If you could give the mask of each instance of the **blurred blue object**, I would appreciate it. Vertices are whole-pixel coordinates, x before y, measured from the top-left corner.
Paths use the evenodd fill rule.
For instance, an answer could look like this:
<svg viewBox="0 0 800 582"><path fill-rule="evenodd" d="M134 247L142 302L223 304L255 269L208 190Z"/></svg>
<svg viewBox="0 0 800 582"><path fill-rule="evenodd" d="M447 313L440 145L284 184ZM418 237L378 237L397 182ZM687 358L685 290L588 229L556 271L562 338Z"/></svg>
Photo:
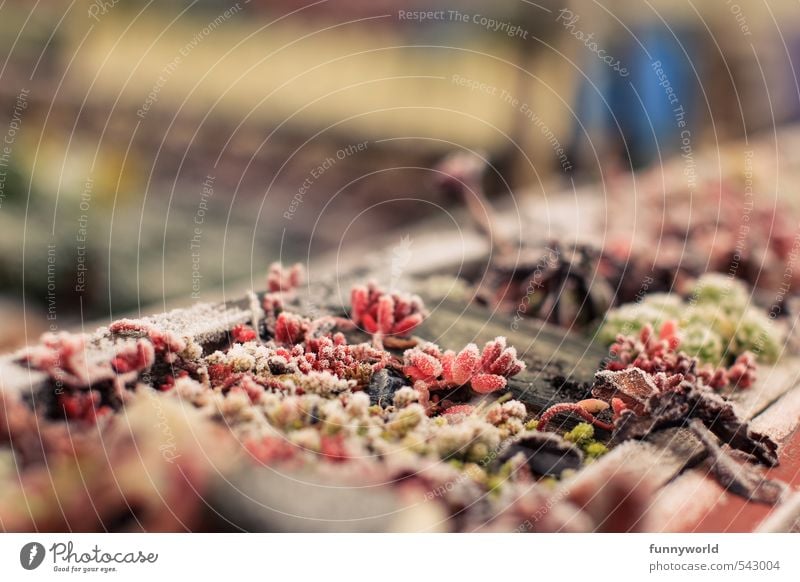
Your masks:
<svg viewBox="0 0 800 582"><path fill-rule="evenodd" d="M706 107L703 102L698 102L700 84L706 64L702 59L697 59L696 34L692 29L667 29L660 23L646 26L636 31L635 38L615 45L611 39L606 39L608 54L618 54L629 74L623 75L598 59L587 57L582 68L585 74L581 82L576 110L580 123L585 127L589 139L601 141L593 147L597 151L635 169L657 160L660 150L662 159L678 154L682 143L681 133L685 130L691 131L692 112L699 106ZM585 154L590 150L581 142L587 139L583 129L576 122L572 149ZM686 127L678 127L681 106L683 110ZM585 165L592 166L592 162L587 160Z"/></svg>

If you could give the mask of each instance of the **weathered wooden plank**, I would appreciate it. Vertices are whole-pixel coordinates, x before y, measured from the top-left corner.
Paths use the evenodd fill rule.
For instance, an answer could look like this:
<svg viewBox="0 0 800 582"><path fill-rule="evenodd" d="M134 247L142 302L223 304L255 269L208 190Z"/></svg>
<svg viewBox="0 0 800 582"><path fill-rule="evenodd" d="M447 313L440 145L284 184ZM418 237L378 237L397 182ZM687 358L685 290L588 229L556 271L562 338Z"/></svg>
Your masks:
<svg viewBox="0 0 800 582"><path fill-rule="evenodd" d="M658 447L648 442L635 442L631 441L622 444L614 449L603 458L603 462L595 462L561 483L559 490L564 492L590 484L606 482L612 475L629 477L635 482L647 479L657 484L664 484L674 476L674 464L682 464L682 460L666 447Z"/></svg>
<svg viewBox="0 0 800 582"><path fill-rule="evenodd" d="M172 332L182 337L190 337L202 345L206 345L223 340L230 329L240 323L249 323L252 319L252 312L249 298L244 298L222 304L199 303L187 308L174 310L161 314L141 318L156 325L161 329ZM28 391L41 385L46 379L46 375L14 362L14 355L7 355L0 358L0 389L11 392ZM97 361L110 358L118 342L112 340L107 328L101 327L90 334L86 346L86 357L88 361Z"/></svg>
<svg viewBox="0 0 800 582"><path fill-rule="evenodd" d="M755 418L752 424L754 430L767 434L779 443L795 431L800 424L800 389L794 389L783 396Z"/></svg>
<svg viewBox="0 0 800 582"><path fill-rule="evenodd" d="M794 492L763 521L756 527L756 532L800 532L800 492Z"/></svg>
<svg viewBox="0 0 800 582"><path fill-rule="evenodd" d="M785 359L778 364L771 366L763 365L759 367L757 383L751 388L739 391L731 395L731 400L736 403L737 408L742 415L747 418L753 418L791 389L798 385L800 378L800 360L794 359Z"/></svg>
<svg viewBox="0 0 800 582"><path fill-rule="evenodd" d="M757 417L754 421L753 428L767 434L782 444L800 427L800 388L796 388L785 395ZM789 496L778 506L759 524L757 531L764 532L781 532L800 531L800 493L796 492Z"/></svg>
<svg viewBox="0 0 800 582"><path fill-rule="evenodd" d="M583 469L562 483L560 489L563 492L605 482L611 475L627 477L634 482L646 481L659 488L671 480L684 468L699 461L704 457L705 451L698 441L685 429L672 428L664 430L653 436L652 441L629 441L621 444L596 462Z"/></svg>
<svg viewBox="0 0 800 582"><path fill-rule="evenodd" d="M724 502L708 508L707 514L701 518L693 528L698 531L799 531L800 505L793 501L797 486L800 485L800 476L797 472L798 461L800 461L800 433L795 432L782 440L780 454L780 465L766 471L766 476L789 484L795 491L784 498L781 504L771 507L761 504L748 503L740 497L731 495L725 498ZM719 491L719 486L712 479L706 479L704 486L706 491ZM699 470L698 475L703 476L703 472Z"/></svg>
<svg viewBox="0 0 800 582"><path fill-rule="evenodd" d="M672 429L673 432L662 431L652 436L649 440L624 443L591 466L575 475L570 481L565 482L564 487L575 487L610 474L621 472L643 479L648 479L662 488L652 507L653 513L648 529L668 531L671 525L657 521L669 512L674 500L683 498L689 486L695 488L692 497L684 501L683 518L674 524L680 528L691 527L689 515L701 516L719 501L722 490L717 483L706 477L704 471L690 469L706 455L697 438L686 429ZM751 390L742 392L736 399L740 414L747 419L751 418L766 408L778 398L793 388L785 398L794 403L795 399L800 400L800 388L795 388L798 378L795 361L791 361L771 368L760 376L758 383ZM772 421L768 418L761 422L761 429L768 427ZM676 476L692 475L684 480ZM779 407L771 416L778 416ZM779 401L772 406L779 406L783 400ZM681 474L688 467L690 472Z"/></svg>
<svg viewBox="0 0 800 582"><path fill-rule="evenodd" d="M471 328L477 326L481 331L485 326L487 334L498 333L517 340L528 345L538 343L544 354L553 355L557 353L565 357L572 355L579 359L590 358L592 367L596 368L598 361L606 355L606 350L599 348L582 335L532 318L525 318L512 325L512 318L505 314L477 305L458 303L447 299L438 304L423 328L442 333L449 331L451 327L457 327L461 319L465 319Z"/></svg>
<svg viewBox="0 0 800 582"><path fill-rule="evenodd" d="M800 422L800 388L796 388L799 375L796 362L788 361L770 369L760 377L758 384L751 390L741 392L734 396L741 414L747 418L755 417L752 422L752 429L767 434L779 442L794 431ZM690 469L664 487L655 499L652 509L652 528L661 531L687 531L693 529L712 507L724 501L727 495L720 485L707 475L706 469ZM771 513L789 511L782 508L786 505L786 501Z"/></svg>

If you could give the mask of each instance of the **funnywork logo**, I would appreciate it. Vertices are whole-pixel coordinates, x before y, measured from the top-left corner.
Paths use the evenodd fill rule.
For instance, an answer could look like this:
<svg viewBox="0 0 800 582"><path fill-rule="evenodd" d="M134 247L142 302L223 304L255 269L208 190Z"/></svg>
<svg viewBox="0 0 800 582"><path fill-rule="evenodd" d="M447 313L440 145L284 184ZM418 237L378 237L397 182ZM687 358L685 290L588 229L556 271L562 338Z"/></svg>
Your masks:
<svg viewBox="0 0 800 582"><path fill-rule="evenodd" d="M41 565L45 557L45 549L43 545L37 542L30 542L23 546L20 552L20 562L22 567L27 570L33 570Z"/></svg>

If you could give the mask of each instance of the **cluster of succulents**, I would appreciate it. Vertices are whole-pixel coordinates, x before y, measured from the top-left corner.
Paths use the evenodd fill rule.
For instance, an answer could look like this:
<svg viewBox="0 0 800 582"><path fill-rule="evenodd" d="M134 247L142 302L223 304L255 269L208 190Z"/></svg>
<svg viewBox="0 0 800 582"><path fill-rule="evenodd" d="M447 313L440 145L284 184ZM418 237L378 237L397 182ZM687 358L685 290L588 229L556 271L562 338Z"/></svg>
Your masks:
<svg viewBox="0 0 800 582"><path fill-rule="evenodd" d="M349 365L363 366L368 375L390 363L365 357L378 351L369 344L347 345L340 333L332 337L313 338L290 349L268 342L237 343L191 362L175 359L170 382L161 393L140 382L128 386L127 407L146 397L173 399L193 405L203 417L227 427L254 462L281 466L286 470L347 463L346 473L353 479L378 475L385 483L399 482L412 473L417 489L452 511L475 504L495 504L503 510L521 496L538 487L523 458L500 459L500 452L512 441L530 432L525 423L530 415L522 402L504 399L489 403L454 406L437 415L420 402L420 392L412 386L400 387L388 405L372 405L365 386L350 378L354 369ZM89 428L89 412L100 408L94 398L99 392L82 388L69 393L71 406L76 408L66 419L73 424L69 430L78 433ZM496 363L507 349L501 342L494 342L487 351L486 366ZM56 371L44 365L50 360L31 358L27 360L60 377ZM142 372L149 372L155 362L149 357ZM123 327L130 331L140 328L127 321ZM104 422L98 429L107 431L111 425ZM338 365L317 365L321 359ZM89 387L98 388L89 379Z"/></svg>
<svg viewBox="0 0 800 582"><path fill-rule="evenodd" d="M509 530L531 517L524 512L532 503L550 504L553 513L532 528L547 531L558 529L590 530L602 523L605 516L586 515L578 502L553 490L553 479L542 481L535 458L551 452L539 445L529 449L519 445L540 435L528 421L530 414L522 402L502 398L490 403L453 406L434 416L420 401L420 393L408 385L396 391L392 402L385 406L371 405L368 393L349 386L339 391L288 391L270 388L253 393L237 384L224 392L190 378L177 379L174 389L164 396L192 403L206 418L226 424L254 462L290 471L309 467L338 474L348 474L354 481L376 479L386 483L400 483L421 493L424 501L437 503L449 513L474 523L474 529ZM579 451L580 459L592 460L605 453L605 447L580 425L563 439L551 434L552 446ZM491 516L491 525L479 522L482 515ZM566 519L556 508L568 509ZM572 521L579 514L583 520Z"/></svg>
<svg viewBox="0 0 800 582"><path fill-rule="evenodd" d="M403 371L414 383L414 387L423 394L425 399L430 391L449 389L467 385L480 394L486 394L506 388L507 379L519 373L525 368L525 364L518 358L515 348L506 346L506 338L498 337L486 344L481 352L475 344L470 344L457 353L451 350L443 351L435 344L429 343L407 350L404 355Z"/></svg>
<svg viewBox="0 0 800 582"><path fill-rule="evenodd" d="M647 324L659 330L666 321L677 321L680 338L681 351L701 362L717 366L730 364L746 352L753 353L758 361L773 362L780 352L781 341L780 332L767 315L750 303L750 297L743 283L720 274L708 274L699 278L687 300L676 294L657 294L647 295L638 302L627 304L608 312L598 332L598 337L604 343L609 345L615 342L620 335L631 336L638 334Z"/></svg>
<svg viewBox="0 0 800 582"><path fill-rule="evenodd" d="M637 335L629 336L619 335L609 351L616 358L608 362L607 369L614 371L637 368L653 375L655 382L660 385L674 385L684 380L719 390L730 388L750 388L756 380L756 358L749 350L739 354L729 367L722 366L716 367L682 351L681 339L675 321L666 321L662 325L657 335L650 324L646 324Z"/></svg>
<svg viewBox="0 0 800 582"><path fill-rule="evenodd" d="M397 337L407 337L417 327L421 324L427 314L422 301L420 297L397 292L387 292L371 281L367 286L358 285L351 290L351 307L350 318L355 325L372 336L376 346L382 347L384 338Z"/></svg>
<svg viewBox="0 0 800 582"><path fill-rule="evenodd" d="M71 420L80 420L92 423L112 410L112 406L118 406L126 399L127 388L135 384L141 374L149 370L155 362L157 356L170 358L173 354L168 346L186 348L185 343L178 346L165 342L162 336L155 334L153 339L129 339L116 345L110 357L90 360L87 356L87 336L61 332L44 334L40 344L24 349L19 356L20 360L33 368L46 372L52 381L55 407L51 414Z"/></svg>
<svg viewBox="0 0 800 582"><path fill-rule="evenodd" d="M46 373L53 395L27 414L66 422L75 434L111 430L115 412L135 405L145 398L190 405L205 422L225 427L249 461L290 471L304 469L347 475L355 482L403 483L404 491L415 490L454 516L471 507L459 520L475 529L509 529L546 510L530 525L530 530L593 529L609 518L579 491L560 491L559 479L608 452L607 445L596 438L595 429L642 439L650 423L668 426L698 419L708 423L712 413L720 411L722 420L709 426L728 443L772 463L770 443L751 433L724 401L707 396L710 387L751 382L755 364L746 352L725 368L713 369L683 351L683 330L667 320L656 333L647 323L616 339L613 359L594 385L594 398L555 405L537 415L504 389L526 366L502 336L479 347L472 343L459 350L447 350L410 336L427 312L417 297L385 292L373 285L355 287L349 320L325 313L313 319L292 310L300 271L271 267L269 301L256 301L251 321L229 326L222 344L176 334L154 320L122 320L109 326L103 351L86 348L98 339L80 335L46 335L41 345L24 350L17 360ZM739 292L721 294L720 287L707 279L699 285L690 310L715 304L732 319L736 308L746 309ZM33 422L0 438L29 455L38 454L22 436ZM565 432L554 424L554 417L573 413L586 421ZM615 483L626 499L636 498L636 483ZM401 352L385 341L393 336L415 345ZM640 517L647 511L644 496L632 511ZM631 382L623 374L641 374ZM699 412L682 416L687 407ZM363 330L374 336L365 343Z"/></svg>
<svg viewBox="0 0 800 582"><path fill-rule="evenodd" d="M266 280L266 291L260 304L268 318L272 318L283 309L284 303L289 303L295 299L297 291L303 282L305 274L305 270L302 264L298 263L290 267L285 267L279 262L274 262L269 267Z"/></svg>
<svg viewBox="0 0 800 582"><path fill-rule="evenodd" d="M222 419L245 443L247 449L260 462L290 462L295 464L330 460L353 463L352 471L387 471L390 479L413 464L418 466L455 460L461 463L477 462L495 453L504 441L524 431L527 412L523 404L515 401L498 402L493 404L452 406L439 415L428 405L426 387L417 383L430 377L420 378L418 369L410 369L389 353L366 344L349 344L342 333L309 338L291 348L253 341L216 351L202 359L198 378L183 377L177 380L171 393L192 403L212 417ZM387 366L402 370L410 384L396 390L390 403L375 405L370 402L369 379ZM501 340L495 340L484 350L485 362L479 357L470 371L489 370L502 371L510 375L522 366ZM469 383L471 377L456 365L455 378L450 371L447 376L453 386ZM445 358L439 347L428 344L424 348ZM431 357L438 373L442 375L442 364ZM480 470L487 475L493 470L488 463ZM399 468L392 468L396 458L400 459Z"/></svg>
<svg viewBox="0 0 800 582"><path fill-rule="evenodd" d="M288 390L296 386L298 382L311 375L320 378L320 374L362 387L366 385L373 373L388 365L389 353L374 348L368 344L348 344L341 332L331 336L316 337L290 347L265 344L254 341L235 343L226 350L218 350L202 359L199 363L208 370L212 384L222 384L233 374L249 374L275 385L282 385Z"/></svg>
<svg viewBox="0 0 800 582"><path fill-rule="evenodd" d="M226 426L254 462L291 467L346 464L349 476L378 475L389 484L410 474L450 509L504 499L507 504L537 485L524 456L500 454L514 441L531 434L530 415L523 403L496 395L525 365L501 336L487 343L481 351L473 343L457 352L428 343L395 354L373 343L352 342L346 335L362 324L375 336L408 335L421 320L425 309L417 297L386 293L372 285L354 289L351 322L327 315L312 320L290 310L285 296L258 305L272 310L264 322L238 323L228 330L228 344L206 352L196 338L180 336L149 319L119 321L107 328L105 350L96 350L97 336L73 334L47 335L41 344L21 352L17 360L48 375L50 389L58 388L50 408L37 410L54 420L67 420L72 431L106 431L113 425L114 412L133 406L145 397L191 403L203 418ZM293 293L300 274L272 267L269 295ZM469 401L430 400L430 391L472 389ZM379 378L390 387L377 404L371 397Z"/></svg>

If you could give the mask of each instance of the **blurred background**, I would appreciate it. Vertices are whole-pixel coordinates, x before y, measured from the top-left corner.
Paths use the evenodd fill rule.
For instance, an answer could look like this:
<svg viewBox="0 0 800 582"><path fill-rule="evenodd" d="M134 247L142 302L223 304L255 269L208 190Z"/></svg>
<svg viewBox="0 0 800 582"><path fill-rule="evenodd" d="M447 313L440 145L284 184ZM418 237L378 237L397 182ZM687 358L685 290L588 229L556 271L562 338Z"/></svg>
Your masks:
<svg viewBox="0 0 800 582"><path fill-rule="evenodd" d="M579 191L605 200L605 187L631 172L668 165L670 159L693 161L700 151L722 156L726 143L769 137L774 128L790 127L800 114L797 77L800 64L800 17L795 3L669 0L636 3L608 0L458 2L247 0L146 1L142 0L6 1L0 3L0 135L0 344L5 350L35 340L43 330L89 327L126 315L237 295L249 287L262 287L266 266L273 260L331 263L401 239L423 221L456 230L465 215L459 201L435 189L436 166L447 153L460 149L484 152L493 164L485 189L498 208L517 206L533 221L543 202Z"/></svg>

